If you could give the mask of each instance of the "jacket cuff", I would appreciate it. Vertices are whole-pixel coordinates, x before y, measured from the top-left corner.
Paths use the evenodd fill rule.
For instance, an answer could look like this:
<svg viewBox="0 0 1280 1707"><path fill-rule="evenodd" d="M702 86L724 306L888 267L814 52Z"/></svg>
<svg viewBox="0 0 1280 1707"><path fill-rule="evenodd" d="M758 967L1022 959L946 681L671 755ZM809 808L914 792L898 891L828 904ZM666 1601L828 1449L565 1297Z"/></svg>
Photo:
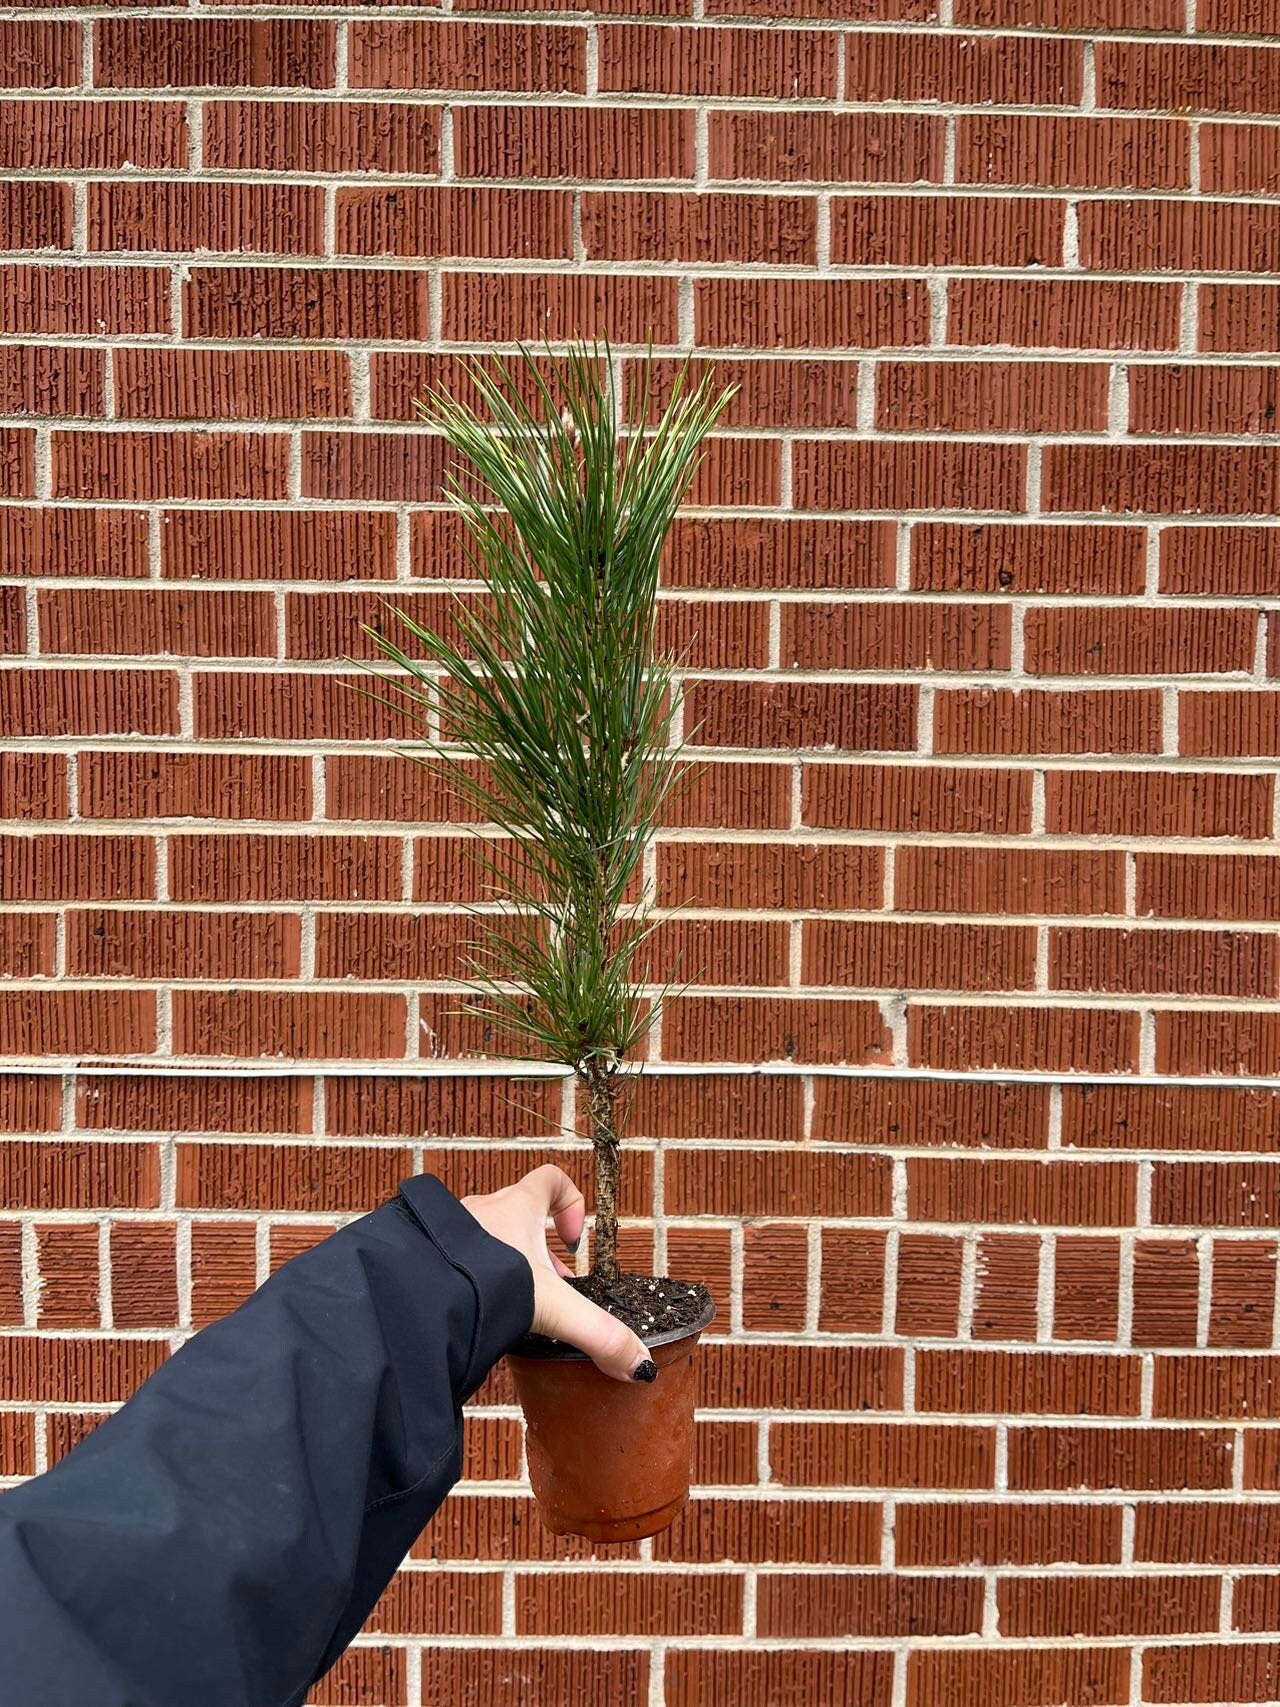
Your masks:
<svg viewBox="0 0 1280 1707"><path fill-rule="evenodd" d="M477 1314L464 1380L464 1399L477 1389L500 1358L531 1330L534 1306L534 1281L531 1266L521 1253L489 1234L437 1177L424 1173L401 1182L399 1200L448 1262L470 1282L476 1296Z"/></svg>

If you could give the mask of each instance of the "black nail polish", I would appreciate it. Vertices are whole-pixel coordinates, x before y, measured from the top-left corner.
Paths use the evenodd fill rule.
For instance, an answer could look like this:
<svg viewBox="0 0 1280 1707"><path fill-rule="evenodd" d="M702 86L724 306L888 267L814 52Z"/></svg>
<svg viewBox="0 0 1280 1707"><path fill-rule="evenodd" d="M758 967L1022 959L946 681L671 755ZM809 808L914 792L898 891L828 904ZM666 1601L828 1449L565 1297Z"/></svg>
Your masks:
<svg viewBox="0 0 1280 1707"><path fill-rule="evenodd" d="M569 1255L576 1255L579 1249L581 1242L581 1236L571 1242L565 1241L565 1249Z"/></svg>
<svg viewBox="0 0 1280 1707"><path fill-rule="evenodd" d="M651 1383L657 1379L658 1371L656 1364L651 1359L646 1359L637 1366L632 1372L632 1379L640 1382Z"/></svg>

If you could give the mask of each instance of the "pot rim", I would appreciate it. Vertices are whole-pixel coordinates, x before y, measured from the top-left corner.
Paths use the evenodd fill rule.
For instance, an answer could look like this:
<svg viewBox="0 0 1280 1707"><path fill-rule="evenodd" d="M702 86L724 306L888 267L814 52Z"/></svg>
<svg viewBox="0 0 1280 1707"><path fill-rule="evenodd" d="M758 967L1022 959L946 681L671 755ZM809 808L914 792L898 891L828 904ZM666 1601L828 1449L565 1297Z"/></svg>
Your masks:
<svg viewBox="0 0 1280 1707"><path fill-rule="evenodd" d="M562 1341L544 1340L540 1343L530 1343L526 1335L507 1355L535 1361L591 1362L584 1352ZM717 1312L714 1300L709 1297L704 1310L696 1322L674 1329L664 1330L655 1334L642 1334L638 1336L648 1348L657 1348L699 1335L715 1319Z"/></svg>

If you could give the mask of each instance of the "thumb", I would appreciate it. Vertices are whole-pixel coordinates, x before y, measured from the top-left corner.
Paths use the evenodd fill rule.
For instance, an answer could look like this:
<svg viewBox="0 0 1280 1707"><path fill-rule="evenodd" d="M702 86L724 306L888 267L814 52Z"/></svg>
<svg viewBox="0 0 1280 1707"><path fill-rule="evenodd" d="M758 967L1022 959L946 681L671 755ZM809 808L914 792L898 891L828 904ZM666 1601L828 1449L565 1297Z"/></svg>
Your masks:
<svg viewBox="0 0 1280 1707"><path fill-rule="evenodd" d="M582 1351L608 1376L623 1382L635 1378L635 1371L644 1365L653 1370L648 1350L638 1336L619 1320L593 1303L549 1270L535 1270L535 1312L534 1327L537 1331L570 1344ZM639 1379L652 1380L656 1374L655 1370Z"/></svg>

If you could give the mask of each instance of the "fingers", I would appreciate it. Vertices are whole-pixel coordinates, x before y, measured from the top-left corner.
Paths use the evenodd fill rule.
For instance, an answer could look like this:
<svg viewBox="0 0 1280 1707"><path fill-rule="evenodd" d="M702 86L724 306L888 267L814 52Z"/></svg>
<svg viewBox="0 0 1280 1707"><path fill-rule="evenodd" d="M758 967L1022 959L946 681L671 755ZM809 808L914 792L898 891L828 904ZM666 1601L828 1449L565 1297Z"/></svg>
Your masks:
<svg viewBox="0 0 1280 1707"><path fill-rule="evenodd" d="M647 1348L628 1327L546 1270L535 1275L535 1329L574 1346L584 1352L606 1374L620 1381L632 1380L634 1371L644 1364L652 1369Z"/></svg>
<svg viewBox="0 0 1280 1707"><path fill-rule="evenodd" d="M585 1203L582 1194L566 1172L554 1164L547 1163L533 1170L521 1180L520 1185L541 1204L543 1217L552 1216L558 1233L568 1250L575 1251L580 1241L585 1219Z"/></svg>

